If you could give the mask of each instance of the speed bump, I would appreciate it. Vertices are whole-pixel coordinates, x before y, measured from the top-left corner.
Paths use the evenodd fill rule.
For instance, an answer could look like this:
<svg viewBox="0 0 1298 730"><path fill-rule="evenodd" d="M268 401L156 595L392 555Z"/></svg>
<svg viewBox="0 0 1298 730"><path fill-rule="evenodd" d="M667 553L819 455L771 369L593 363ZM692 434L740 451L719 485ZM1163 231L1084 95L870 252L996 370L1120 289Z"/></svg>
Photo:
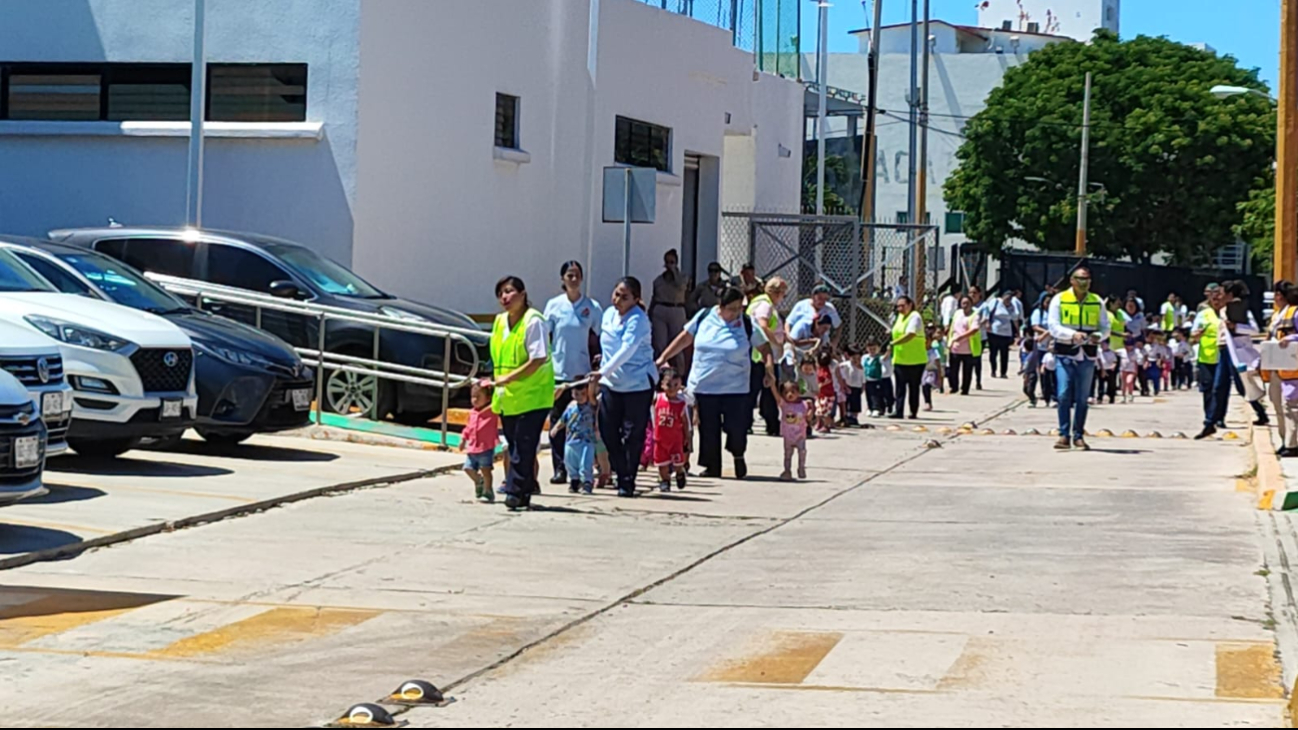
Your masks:
<svg viewBox="0 0 1298 730"><path fill-rule="evenodd" d="M405 721L399 721L386 709L376 704L362 703L351 707L343 716L324 726L328 728L400 728L409 724Z"/></svg>
<svg viewBox="0 0 1298 730"><path fill-rule="evenodd" d="M924 443L924 447L928 449L936 449L943 448L941 442L935 439L929 439Z"/></svg>
<svg viewBox="0 0 1298 730"><path fill-rule="evenodd" d="M989 428L985 428L979 431L980 435L996 435L996 430Z"/></svg>
<svg viewBox="0 0 1298 730"><path fill-rule="evenodd" d="M1041 435L1041 432L1035 428L1031 428L1023 432L1023 435L1036 436Z"/></svg>
<svg viewBox="0 0 1298 730"><path fill-rule="evenodd" d="M1012 436L1017 435L1017 432L1013 429L1005 429L1002 433L1002 435Z"/></svg>
<svg viewBox="0 0 1298 730"><path fill-rule="evenodd" d="M1236 433L1232 431L1229 431L1222 436L1222 440L1232 441L1239 440L1240 436Z"/></svg>
<svg viewBox="0 0 1298 730"><path fill-rule="evenodd" d="M1101 429L1097 432L1096 436L1100 438L1110 438L1115 436L1114 432L1109 429L1105 428L1106 429Z"/></svg>
<svg viewBox="0 0 1298 730"><path fill-rule="evenodd" d="M892 432L898 432L902 430L902 427L894 424L887 426L885 430Z"/></svg>
<svg viewBox="0 0 1298 730"><path fill-rule="evenodd" d="M1162 439L1163 435L1158 431L1151 431L1147 436L1147 438L1154 439Z"/></svg>
<svg viewBox="0 0 1298 730"><path fill-rule="evenodd" d="M947 426L943 426L937 429L937 433L944 435L948 435L954 432L952 428Z"/></svg>
<svg viewBox="0 0 1298 730"><path fill-rule="evenodd" d="M1181 440L1185 440L1189 437L1183 432L1176 432L1170 435L1171 439Z"/></svg>
<svg viewBox="0 0 1298 730"><path fill-rule="evenodd" d="M433 684L423 680L408 680L387 697L384 701L390 703L403 706L429 706L442 707L452 702Z"/></svg>
<svg viewBox="0 0 1298 730"><path fill-rule="evenodd" d="M1139 434L1135 431L1130 429L1123 432L1120 438L1139 438Z"/></svg>
<svg viewBox="0 0 1298 730"><path fill-rule="evenodd" d="M921 425L917 425L912 428L912 432L920 433L924 433L928 432L928 427Z"/></svg>

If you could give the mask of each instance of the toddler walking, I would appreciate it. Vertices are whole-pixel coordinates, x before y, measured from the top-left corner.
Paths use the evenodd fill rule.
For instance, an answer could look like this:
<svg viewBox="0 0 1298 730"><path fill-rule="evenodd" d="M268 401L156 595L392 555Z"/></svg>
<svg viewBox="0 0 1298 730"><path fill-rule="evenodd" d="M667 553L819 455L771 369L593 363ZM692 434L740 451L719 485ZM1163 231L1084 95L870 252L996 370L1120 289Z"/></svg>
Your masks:
<svg viewBox="0 0 1298 730"><path fill-rule="evenodd" d="M492 409L492 394L490 389L476 383L471 388L471 410L468 423L461 434L460 451L467 455L463 469L475 484L475 497L479 502L490 503L495 501L492 479L495 455L495 451L499 443L499 419Z"/></svg>
<svg viewBox="0 0 1298 730"><path fill-rule="evenodd" d="M806 479L807 430L809 419L808 405L803 399L797 383L790 381L778 386L772 372L770 387L778 402L781 416L781 429L784 445L784 470L781 476L782 481L793 481L792 465L794 452L798 453L798 479Z"/></svg>
<svg viewBox="0 0 1298 730"><path fill-rule="evenodd" d="M596 417L592 393L595 386L583 384L572 387L573 399L564 412L560 421L551 428L551 439L565 432L565 462L570 481L569 492L573 494L584 493L588 495L594 492L594 466L596 458Z"/></svg>
<svg viewBox="0 0 1298 730"><path fill-rule="evenodd" d="M660 479L659 490L664 493L670 492L672 477L674 473L677 488L682 490L686 487L687 477L685 462L686 445L692 441L690 434L691 418L679 375L674 369L668 368L661 373L661 391L655 399L653 411L654 443L654 463L658 467Z"/></svg>

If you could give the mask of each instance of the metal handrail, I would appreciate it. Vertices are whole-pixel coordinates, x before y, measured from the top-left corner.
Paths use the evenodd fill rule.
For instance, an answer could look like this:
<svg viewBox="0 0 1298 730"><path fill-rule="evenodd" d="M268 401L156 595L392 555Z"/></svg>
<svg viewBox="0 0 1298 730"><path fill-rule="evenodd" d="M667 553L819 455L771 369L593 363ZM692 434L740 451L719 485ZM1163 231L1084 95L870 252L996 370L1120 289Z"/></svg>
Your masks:
<svg viewBox="0 0 1298 730"><path fill-rule="evenodd" d="M465 387L476 380L482 363L476 344L469 336L482 336L482 331L433 323L413 322L326 305L284 299L243 289L178 277L149 273L147 277L171 293L194 298L198 309L203 309L203 300L253 307L257 329L261 329L263 310L283 312L316 320L318 324L318 340L316 348L294 347L305 363L316 369L315 398L317 404L316 423L321 424L323 414L325 369L439 388L442 392L442 445L446 446L449 420L448 416L450 391ZM473 355L468 375L389 362L380 359L380 335L383 330L425 335L443 340L443 369L451 360L452 341L463 343ZM329 352L325 348L328 321L352 322L373 327L373 357L368 358ZM370 416L378 421L379 398L375 397Z"/></svg>

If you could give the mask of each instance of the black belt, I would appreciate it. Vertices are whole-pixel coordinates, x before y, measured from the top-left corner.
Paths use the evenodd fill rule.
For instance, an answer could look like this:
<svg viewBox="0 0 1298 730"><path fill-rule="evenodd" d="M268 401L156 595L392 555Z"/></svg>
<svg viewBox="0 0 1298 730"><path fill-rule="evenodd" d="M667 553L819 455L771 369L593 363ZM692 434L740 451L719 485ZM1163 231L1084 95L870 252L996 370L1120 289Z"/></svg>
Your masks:
<svg viewBox="0 0 1298 730"><path fill-rule="evenodd" d="M684 309L686 305L684 304L664 303L655 301L651 303L651 306L656 307L660 307L679 308Z"/></svg>

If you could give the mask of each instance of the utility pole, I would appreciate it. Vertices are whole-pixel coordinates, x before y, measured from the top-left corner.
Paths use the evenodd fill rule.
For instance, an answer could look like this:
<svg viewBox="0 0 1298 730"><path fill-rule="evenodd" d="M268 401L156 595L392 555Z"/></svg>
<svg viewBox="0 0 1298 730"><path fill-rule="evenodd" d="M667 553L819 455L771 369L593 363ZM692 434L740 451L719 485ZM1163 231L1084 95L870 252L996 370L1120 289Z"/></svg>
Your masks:
<svg viewBox="0 0 1298 730"><path fill-rule="evenodd" d="M1274 249L1274 280L1294 281L1298 274L1298 0L1281 0L1281 28L1276 170L1276 211Z"/></svg>
<svg viewBox="0 0 1298 730"><path fill-rule="evenodd" d="M869 224L874 221L874 205L876 188L877 126L877 110L882 14L882 0L874 0L874 11L868 60L868 84L866 118L866 125L862 144L861 167L862 190L860 204L861 218L864 223Z"/></svg>
<svg viewBox="0 0 1298 730"><path fill-rule="evenodd" d="M193 228L201 227L203 189L204 127L206 91L205 40L205 0L194 0L194 37L191 76L191 123L188 165L186 223Z"/></svg>
<svg viewBox="0 0 1298 730"><path fill-rule="evenodd" d="M1092 74L1087 71L1085 84L1082 136L1078 196L1078 213L1075 252L1078 257L1085 257L1087 253L1087 219L1089 195L1088 190L1089 150L1092 88Z"/></svg>
<svg viewBox="0 0 1298 730"><path fill-rule="evenodd" d="M828 26L828 12L831 5L827 0L819 0L819 22L817 68L818 102L817 129L817 176L816 215L824 216L826 142L827 124L827 74L828 52L827 46Z"/></svg>
<svg viewBox="0 0 1298 730"><path fill-rule="evenodd" d="M916 224L917 201L915 185L917 174L918 132L919 115L918 80L919 29L918 0L911 0L912 7L911 22L910 74L908 98L909 114L908 183L907 217L909 223Z"/></svg>
<svg viewBox="0 0 1298 730"><path fill-rule="evenodd" d="M927 224L927 179L929 124L929 97L931 48L930 25L931 21L930 0L924 0L923 19L922 87L919 112L920 140L916 192L918 200L915 223L922 225ZM916 274L917 282L914 294L916 302L921 306L925 295L927 263L926 256L929 242L926 237L916 242L917 257ZM932 243L936 243L936 237Z"/></svg>

